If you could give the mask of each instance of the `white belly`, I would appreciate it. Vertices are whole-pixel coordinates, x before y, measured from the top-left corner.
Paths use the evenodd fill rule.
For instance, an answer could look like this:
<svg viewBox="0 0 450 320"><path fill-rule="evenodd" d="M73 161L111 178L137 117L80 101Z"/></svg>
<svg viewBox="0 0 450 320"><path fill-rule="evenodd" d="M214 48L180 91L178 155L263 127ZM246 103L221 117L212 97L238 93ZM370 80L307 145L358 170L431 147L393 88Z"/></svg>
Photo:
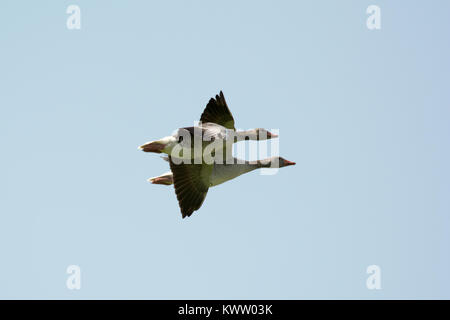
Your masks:
<svg viewBox="0 0 450 320"><path fill-rule="evenodd" d="M250 166L246 164L232 164L228 165L224 164L215 164L210 177L210 186L215 186L235 178L241 175L256 168Z"/></svg>

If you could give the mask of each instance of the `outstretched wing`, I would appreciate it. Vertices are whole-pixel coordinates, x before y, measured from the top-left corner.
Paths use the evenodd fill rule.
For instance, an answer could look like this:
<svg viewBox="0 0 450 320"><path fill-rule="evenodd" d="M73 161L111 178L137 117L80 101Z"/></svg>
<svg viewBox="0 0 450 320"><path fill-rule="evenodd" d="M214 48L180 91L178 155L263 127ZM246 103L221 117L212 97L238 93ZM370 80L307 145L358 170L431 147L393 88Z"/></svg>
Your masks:
<svg viewBox="0 0 450 320"><path fill-rule="evenodd" d="M193 212L199 209L205 200L209 187L209 179L212 171L213 165L199 164L183 164L185 163L176 164L169 156L170 168L173 174L173 179L175 191L179 204L183 219L187 216L191 216Z"/></svg>
<svg viewBox="0 0 450 320"><path fill-rule="evenodd" d="M216 95L215 99L211 98L208 103L201 116L200 120L203 124L209 122L218 124L226 128L230 129L235 130L234 119L228 107L226 102L222 90L219 95Z"/></svg>

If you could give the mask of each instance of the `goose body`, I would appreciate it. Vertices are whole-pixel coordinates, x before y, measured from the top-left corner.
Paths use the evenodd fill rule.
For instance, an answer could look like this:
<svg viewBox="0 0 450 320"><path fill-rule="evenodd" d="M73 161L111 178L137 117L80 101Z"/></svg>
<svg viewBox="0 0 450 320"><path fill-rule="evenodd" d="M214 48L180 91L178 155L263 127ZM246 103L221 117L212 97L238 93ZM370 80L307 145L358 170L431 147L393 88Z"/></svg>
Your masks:
<svg viewBox="0 0 450 320"><path fill-rule="evenodd" d="M138 148L145 152L164 153L174 158L185 160L204 160L203 156L215 155L213 161L228 159L232 157L231 151L232 144L239 141L248 140L263 140L275 138L278 136L264 129L260 128L243 131L236 131L234 124L234 119L226 103L223 93L221 92L215 99L211 98L201 116L199 125L190 127L179 128L171 135L158 140L147 142ZM194 161L194 163L198 163L202 161Z"/></svg>
<svg viewBox="0 0 450 320"><path fill-rule="evenodd" d="M233 157L233 164L213 164L211 174L205 182L210 187L216 186L233 179L241 175L260 168L278 168L291 165L295 165L295 163L278 157L274 157L259 161L243 161ZM159 176L150 178L147 180L154 184L158 184L169 185L173 184L173 173L169 171ZM170 161L166 157L165 160Z"/></svg>

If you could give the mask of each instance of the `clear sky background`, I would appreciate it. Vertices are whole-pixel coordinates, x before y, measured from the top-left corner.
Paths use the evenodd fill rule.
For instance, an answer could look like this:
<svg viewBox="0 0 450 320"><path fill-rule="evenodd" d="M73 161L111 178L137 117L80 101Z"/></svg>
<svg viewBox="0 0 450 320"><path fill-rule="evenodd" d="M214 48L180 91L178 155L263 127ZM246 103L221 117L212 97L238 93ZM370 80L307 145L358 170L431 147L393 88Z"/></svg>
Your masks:
<svg viewBox="0 0 450 320"><path fill-rule="evenodd" d="M241 298L276 299L325 298L389 299L394 298L450 298L450 154L449 150L450 125L450 1L418 1L176 1L4 1L0 1L0 131L1 137L0 298L59 298L66 299L121 298L186 299ZM169 135L173 130L196 122L209 98L223 89L238 128L280 129L280 154L298 165L281 169L276 175L266 176L253 172L210 190L202 208L189 219L182 219L173 188L148 184L146 178L166 172L169 166L156 155L138 152L137 145ZM373 3L381 7L381 30L366 29L366 8ZM381 267L381 290L366 289L366 267L374 264ZM69 4L80 5L81 30L66 29L66 10ZM66 288L68 265L81 266L81 291Z"/></svg>

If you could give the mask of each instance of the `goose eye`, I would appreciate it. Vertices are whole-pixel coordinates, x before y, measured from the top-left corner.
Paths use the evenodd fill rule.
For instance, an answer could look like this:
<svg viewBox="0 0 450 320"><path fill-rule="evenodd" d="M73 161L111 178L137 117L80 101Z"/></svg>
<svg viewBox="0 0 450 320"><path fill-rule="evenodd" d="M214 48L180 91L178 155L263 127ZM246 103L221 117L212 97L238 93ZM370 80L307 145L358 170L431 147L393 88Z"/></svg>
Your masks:
<svg viewBox="0 0 450 320"><path fill-rule="evenodd" d="M183 136L180 136L178 139L178 143L181 143L183 140Z"/></svg>

